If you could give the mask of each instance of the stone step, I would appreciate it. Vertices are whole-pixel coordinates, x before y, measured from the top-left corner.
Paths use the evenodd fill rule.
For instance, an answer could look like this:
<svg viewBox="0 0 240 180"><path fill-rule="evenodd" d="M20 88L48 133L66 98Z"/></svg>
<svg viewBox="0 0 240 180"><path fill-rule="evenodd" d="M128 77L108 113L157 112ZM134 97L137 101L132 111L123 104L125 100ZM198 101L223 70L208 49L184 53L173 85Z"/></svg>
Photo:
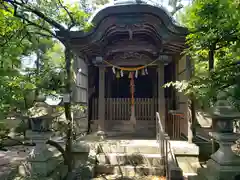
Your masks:
<svg viewBox="0 0 240 180"><path fill-rule="evenodd" d="M129 132L125 131L121 131L123 132L117 131L106 131L106 135L108 140L111 139L118 139L120 140L132 138L130 139L144 139L155 140L156 138L156 134L152 131L144 131L144 133L139 132L127 131Z"/></svg>
<svg viewBox="0 0 240 180"><path fill-rule="evenodd" d="M130 132L128 133L132 132L130 133L144 134L149 133L156 134L156 130L155 127L150 127L144 126L146 127L142 126L144 127L137 127L133 128L132 126L122 127L124 126L120 126L116 127L113 127L106 129L107 131L120 132Z"/></svg>
<svg viewBox="0 0 240 180"><path fill-rule="evenodd" d="M130 125L133 123L130 121L124 121L122 122L111 122L107 124L109 125ZM136 123L137 127L139 125L143 125L156 126L156 123L155 122L147 121L146 122L144 121L145 122L137 121Z"/></svg>
<svg viewBox="0 0 240 180"><path fill-rule="evenodd" d="M108 122L107 125L107 126L111 127L113 126L132 125L132 122L130 121L106 121ZM146 126L144 127L149 126L154 127L156 126L156 122L154 121L137 121L136 124L136 126Z"/></svg>
<svg viewBox="0 0 240 180"><path fill-rule="evenodd" d="M197 173L197 171L201 166L198 160L198 157L184 156L181 157L177 156L176 159L180 168L182 169L184 175L196 175Z"/></svg>
<svg viewBox="0 0 240 180"><path fill-rule="evenodd" d="M131 176L126 176L128 177L124 176L115 174L113 175L99 175L99 176L92 179L93 180L162 180L160 179L164 177L158 176L141 176L137 175Z"/></svg>
<svg viewBox="0 0 240 180"><path fill-rule="evenodd" d="M118 165L141 165L143 164L151 166L161 166L162 161L163 157L159 154L143 154L135 153L131 154L117 153L109 153L107 154L101 153L97 155L97 160L99 164L103 164Z"/></svg>
<svg viewBox="0 0 240 180"><path fill-rule="evenodd" d="M116 144L106 143L100 144L98 150L99 153L124 153L131 154L135 153L150 154L159 154L160 152L159 148L159 144L155 141L148 140L150 141L145 141L141 143L134 143L134 141L131 141L131 144L115 143Z"/></svg>
<svg viewBox="0 0 240 180"><path fill-rule="evenodd" d="M95 169L95 173L98 174L116 174L126 176L132 176L136 175L143 176L152 175L163 176L164 174L164 168L160 166L161 167L156 167L142 166L144 165L138 166L127 165L123 166L117 165L118 166L106 165L96 165Z"/></svg>
<svg viewBox="0 0 240 180"><path fill-rule="evenodd" d="M126 130L131 130L133 129L133 125L132 124L126 125L120 124L116 124L114 125L108 125L107 129L112 130L121 130L119 131ZM155 132L156 128L155 125L136 125L135 128L137 130L142 130L140 129L149 130L154 130Z"/></svg>
<svg viewBox="0 0 240 180"><path fill-rule="evenodd" d="M108 124L121 124L121 123L125 124L129 124L132 122L129 120L107 120L104 122L108 122ZM137 120L137 122L136 120L137 124L145 123L146 124L156 124L156 121L141 120Z"/></svg>
<svg viewBox="0 0 240 180"><path fill-rule="evenodd" d="M210 177L212 176L208 177L209 172L208 174L209 169L205 168L199 168L197 172L197 175L191 176L188 177L189 180L204 180L213 179L217 179L214 177Z"/></svg>
<svg viewBox="0 0 240 180"><path fill-rule="evenodd" d="M110 131L110 129L105 131L107 134L107 136L111 136L116 135L121 136L122 134L122 138L125 135L129 135L129 139L131 137L141 137L143 140L146 135L146 139L145 137L146 140L149 136L153 136L155 140L156 134L156 132L153 128L152 130L147 128L143 129L136 129L134 130L130 128L125 129L123 128L118 129L112 128Z"/></svg>

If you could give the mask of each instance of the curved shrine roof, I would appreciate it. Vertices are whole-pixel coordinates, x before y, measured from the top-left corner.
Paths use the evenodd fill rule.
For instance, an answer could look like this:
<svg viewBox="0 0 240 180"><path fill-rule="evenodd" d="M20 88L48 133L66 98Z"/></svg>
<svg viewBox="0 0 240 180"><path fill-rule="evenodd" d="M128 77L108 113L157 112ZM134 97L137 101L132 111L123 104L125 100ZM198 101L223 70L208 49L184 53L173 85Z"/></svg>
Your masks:
<svg viewBox="0 0 240 180"><path fill-rule="evenodd" d="M162 5L157 5L151 1L145 0L146 1L140 0L119 0L109 3L105 4L104 6L96 10L93 14L88 21L90 23L97 24L99 20L99 19L103 18L104 13L108 13L106 15L108 14L109 9L118 7L119 6L128 6L128 8L138 8L141 6L145 6L146 8L153 7L154 11L161 11L164 13L156 13L160 15L163 15L161 14L165 13L165 18L166 18L173 23L173 25L177 26L186 30L185 28L180 26L176 20L175 22L175 20L165 7L161 6ZM144 11L146 12L147 11L151 12L150 9L148 10ZM136 7L131 7L134 6ZM148 6L150 7L147 7Z"/></svg>
<svg viewBox="0 0 240 180"><path fill-rule="evenodd" d="M120 50L116 51L116 49L125 49L129 47L138 46L139 42L141 41L143 49L138 51L146 51L146 53L150 53L154 56L160 52L181 53L186 47L185 42L185 38L188 33L187 29L178 25L166 9L141 0L118 0L120 1L115 1L104 6L94 13L89 20L93 25L93 27L89 32L79 31L72 31L70 34L70 41L71 45L76 52L82 52L86 54L90 57L98 56L103 54L109 56L124 50ZM144 48L149 45L153 49ZM60 32L57 36L61 37ZM123 43L120 45L120 41Z"/></svg>

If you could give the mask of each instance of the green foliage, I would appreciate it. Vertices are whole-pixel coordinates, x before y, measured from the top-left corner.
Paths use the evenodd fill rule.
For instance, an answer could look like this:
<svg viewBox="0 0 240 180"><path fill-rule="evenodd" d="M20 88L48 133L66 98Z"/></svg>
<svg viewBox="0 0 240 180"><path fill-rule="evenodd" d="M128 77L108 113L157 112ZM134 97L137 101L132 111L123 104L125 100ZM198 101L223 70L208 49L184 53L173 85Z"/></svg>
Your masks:
<svg viewBox="0 0 240 180"><path fill-rule="evenodd" d="M64 118L62 118L62 117L64 113L64 107L60 106L56 107L56 114L58 114L56 118L54 120L53 124L53 128L55 132L64 136L66 136L66 127L67 127L69 122ZM86 107L82 105L77 104L73 104L71 107L71 110L73 114L81 114L82 119L87 117L84 115L84 111L86 111ZM79 125L78 126L77 121L73 121L72 126L73 130L73 134L75 135L79 133L79 129L78 131ZM87 132L82 132L85 133Z"/></svg>
<svg viewBox="0 0 240 180"><path fill-rule="evenodd" d="M0 24L1 28L0 33L0 75L3 76L7 74L9 75L16 74L16 73L15 69L19 68L21 64L21 63L20 59L22 55L27 55L30 51L29 42L27 38L26 33L25 27L21 22L19 19L15 18L12 14L8 12L3 10L0 7Z"/></svg>
<svg viewBox="0 0 240 180"><path fill-rule="evenodd" d="M180 82L170 83L165 86L173 85L178 89L188 94L193 94L202 106L209 106L213 105L216 99L216 95L221 91L226 91L229 95L229 99L235 106L239 108L240 84L239 80L240 74L240 69L239 65L240 57L240 41L239 37L240 33L240 2L235 0L221 1L223 0L194 0L191 6L185 8L185 12L180 17L183 24L189 29L190 33L187 37L187 42L190 47L186 50L186 54L190 55L193 60L195 67L195 74L189 82ZM209 72L208 66L209 56L209 50L212 50L214 54L214 69Z"/></svg>
<svg viewBox="0 0 240 180"><path fill-rule="evenodd" d="M65 92L70 93L72 80L71 68L72 54L68 40L70 35L70 30L75 29L83 29L87 30L92 27L86 23L86 19L88 16L78 3L72 4L67 4L66 1L60 0L42 0L30 1L8 0L2 0L0 3L0 8L3 13L8 13L10 17L18 18L16 23L20 23L23 26L28 38L24 37L19 41L21 42L26 40L26 46L25 44L19 53L14 54L14 49L19 47L16 45L10 48L8 53L13 53L14 58L21 59L22 55L26 55L23 50L29 49L30 46L31 51L28 55L36 56L36 69L25 69L25 74L20 73L19 69L11 65L11 71L14 71L15 75L10 75L10 73L4 73L4 79L0 81L0 87L4 95L0 100L4 100L0 103L0 108L5 112L20 110L21 115L27 108L27 102L26 93L33 91L37 94L41 91L59 91L59 90L63 84L65 88ZM72 137L73 133L72 128L71 107L70 103L64 105L67 122L65 129L67 137L65 151L57 142L50 143L53 145L63 154L65 163L68 165L68 171L71 172L73 159L72 154ZM55 47L51 45L54 38L61 42L65 47L65 70L63 70L61 61L62 51L58 57L56 52L54 53L48 52ZM55 62L49 63L53 58L60 60L57 67ZM8 64L5 58L0 57L1 62ZM4 72L9 69L9 66L4 66ZM18 107L19 104L23 104L24 110ZM9 43L9 38L4 36L5 40ZM60 35L55 34L57 30ZM64 76L58 74L64 73ZM4 22L6 18L3 16ZM25 84L22 86L19 84Z"/></svg>
<svg viewBox="0 0 240 180"><path fill-rule="evenodd" d="M19 115L22 114L22 116L26 115L27 108L31 107L35 98L36 100L35 94L36 88L41 93L49 93L59 91L59 87L63 85L64 77L63 71L64 65L64 61L63 46L60 45L58 41L54 41L48 38L40 38L37 36L31 35L31 40L27 39L23 39L25 44L21 44L18 48L20 50L16 52L16 51L12 49L16 47L11 45L19 41L18 37L21 39L24 37L18 36L11 39L6 39L6 43L2 50L8 52L8 56L11 60L9 64L8 59L0 55L0 60L2 60L2 65L3 65L0 69L1 76L0 81L0 92L2 95L0 98L0 116L4 116L7 115L13 111ZM36 63L38 63L38 68L22 69L21 66L21 62L23 58L27 57L31 59L36 59ZM12 59L17 59L17 61L11 62L12 55L14 58ZM29 53L25 53L25 49L29 49ZM14 33L9 30L4 33ZM61 75L59 77L59 70Z"/></svg>
<svg viewBox="0 0 240 180"><path fill-rule="evenodd" d="M10 131L10 130L5 123L1 122L0 123L0 150L8 151L4 148L3 142L6 136Z"/></svg>
<svg viewBox="0 0 240 180"><path fill-rule="evenodd" d="M35 85L28 80L26 76L20 75L11 77L6 76L1 78L0 83L1 87L0 88L0 92L2 95L0 98L1 103L0 104L0 110L3 116L4 114L9 115L7 114L12 111L19 112L17 111L21 112L28 107L27 106L33 101L32 99L31 92L34 88L35 90ZM21 86L22 83L24 83L24 90ZM28 94L28 96L25 95Z"/></svg>
<svg viewBox="0 0 240 180"><path fill-rule="evenodd" d="M223 48L227 46L232 44L232 42L238 40L239 32L240 25L238 20L240 17L239 9L240 3L234 0L225 1L219 0L196 0L190 7L186 8L185 12L182 16L182 22L188 27L191 32L188 37L188 44L191 45L190 50L194 52L198 50L207 50L214 44L216 44L216 49Z"/></svg>
<svg viewBox="0 0 240 180"><path fill-rule="evenodd" d="M81 7L79 3L68 3L62 0L54 0L50 1L48 0L26 1L11 0L11 1L7 0L3 0L4 5L3 8L6 11L13 13L15 17L17 17L25 22L23 23L29 25L26 27L30 34L36 33L34 34L36 35L48 37L57 37L55 33L56 30L61 31L66 33L68 29L69 30L73 28L77 29L81 29L85 27L86 23L86 19L88 16Z"/></svg>

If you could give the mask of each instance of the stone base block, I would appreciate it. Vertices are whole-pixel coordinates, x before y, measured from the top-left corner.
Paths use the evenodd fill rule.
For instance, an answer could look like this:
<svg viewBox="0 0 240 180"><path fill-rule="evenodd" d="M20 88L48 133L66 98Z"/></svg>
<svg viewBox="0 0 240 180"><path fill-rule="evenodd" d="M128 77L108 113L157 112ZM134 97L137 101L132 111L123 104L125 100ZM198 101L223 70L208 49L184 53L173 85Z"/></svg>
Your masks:
<svg viewBox="0 0 240 180"><path fill-rule="evenodd" d="M181 169L179 168L172 168L170 169L169 170L169 180L183 180L183 173Z"/></svg>
<svg viewBox="0 0 240 180"><path fill-rule="evenodd" d="M53 172L53 173L48 176L50 177L43 177L45 178L41 177L38 177L39 179L44 180L61 180L66 179L64 178L68 175L67 174L68 167L62 163L63 164L61 164L58 166L57 167Z"/></svg>
<svg viewBox="0 0 240 180"><path fill-rule="evenodd" d="M152 175L163 176L164 174L164 168L160 167L156 167L142 166L134 166L128 165L124 166L120 166L102 165L97 165L95 168L96 175L97 174L119 174L125 176L130 176L137 175L141 176Z"/></svg>
<svg viewBox="0 0 240 180"><path fill-rule="evenodd" d="M81 141L77 143L74 143L73 145L72 152L75 153L88 153L90 150L89 144L85 142Z"/></svg>
<svg viewBox="0 0 240 180"><path fill-rule="evenodd" d="M145 141L145 144L140 143L130 144L115 144L103 143L99 145L98 152L101 153L123 153L132 154L136 153L149 154L159 154L159 146L155 141L154 143L148 142L148 144L147 145Z"/></svg>
<svg viewBox="0 0 240 180"><path fill-rule="evenodd" d="M87 154L85 153L80 152L80 153L75 152L74 155L76 161L75 162L75 176L74 178L70 178L70 180L75 179L87 179L85 180L91 179L94 177L95 173L95 168L94 168L96 163L96 159L97 149L94 145L89 144L89 151Z"/></svg>
<svg viewBox="0 0 240 180"><path fill-rule="evenodd" d="M236 180L236 177L240 175L240 165L238 166L224 166L219 164L211 159L207 162L207 168L205 169L200 169L198 173L200 175L203 177L205 177L206 180L226 180L224 179L231 180Z"/></svg>
<svg viewBox="0 0 240 180"><path fill-rule="evenodd" d="M73 153L74 165L75 168L77 168L82 165L85 164L86 164L88 157L88 153L75 153L77 152Z"/></svg>
<svg viewBox="0 0 240 180"><path fill-rule="evenodd" d="M58 165L63 162L63 157L58 153L54 155L54 152L51 158L50 156L48 159L44 159L44 161L40 161L39 157L36 159L30 158L25 162L24 162L18 167L18 171L19 175L23 176L23 177L35 175L38 176L46 177L53 172Z"/></svg>
<svg viewBox="0 0 240 180"><path fill-rule="evenodd" d="M171 140L170 143L172 148L175 155L183 155L198 156L199 154L199 148L196 144L187 142L188 141L177 141Z"/></svg>
<svg viewBox="0 0 240 180"><path fill-rule="evenodd" d="M0 179L3 180L7 180L11 179L18 180L64 180L66 178L67 174L67 166L62 163L56 167L53 172L46 177L40 176L41 175L32 174L27 176L23 176L19 175L18 174L11 178L12 177L8 177L8 179Z"/></svg>

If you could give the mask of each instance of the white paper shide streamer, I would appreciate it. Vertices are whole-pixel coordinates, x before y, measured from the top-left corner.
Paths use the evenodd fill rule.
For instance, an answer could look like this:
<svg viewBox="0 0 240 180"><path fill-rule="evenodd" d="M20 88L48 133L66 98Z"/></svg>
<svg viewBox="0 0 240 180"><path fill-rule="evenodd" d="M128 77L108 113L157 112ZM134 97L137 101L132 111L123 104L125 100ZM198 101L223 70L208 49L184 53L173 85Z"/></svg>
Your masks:
<svg viewBox="0 0 240 180"><path fill-rule="evenodd" d="M145 70L145 74L148 75L148 72L146 67Z"/></svg>
<svg viewBox="0 0 240 180"><path fill-rule="evenodd" d="M123 76L124 75L122 70L120 72L122 78Z"/></svg>
<svg viewBox="0 0 240 180"><path fill-rule="evenodd" d="M135 78L139 77L138 76L138 70L136 70L135 74Z"/></svg>
<svg viewBox="0 0 240 180"><path fill-rule="evenodd" d="M112 67L112 70L115 75L116 72L115 67Z"/></svg>

